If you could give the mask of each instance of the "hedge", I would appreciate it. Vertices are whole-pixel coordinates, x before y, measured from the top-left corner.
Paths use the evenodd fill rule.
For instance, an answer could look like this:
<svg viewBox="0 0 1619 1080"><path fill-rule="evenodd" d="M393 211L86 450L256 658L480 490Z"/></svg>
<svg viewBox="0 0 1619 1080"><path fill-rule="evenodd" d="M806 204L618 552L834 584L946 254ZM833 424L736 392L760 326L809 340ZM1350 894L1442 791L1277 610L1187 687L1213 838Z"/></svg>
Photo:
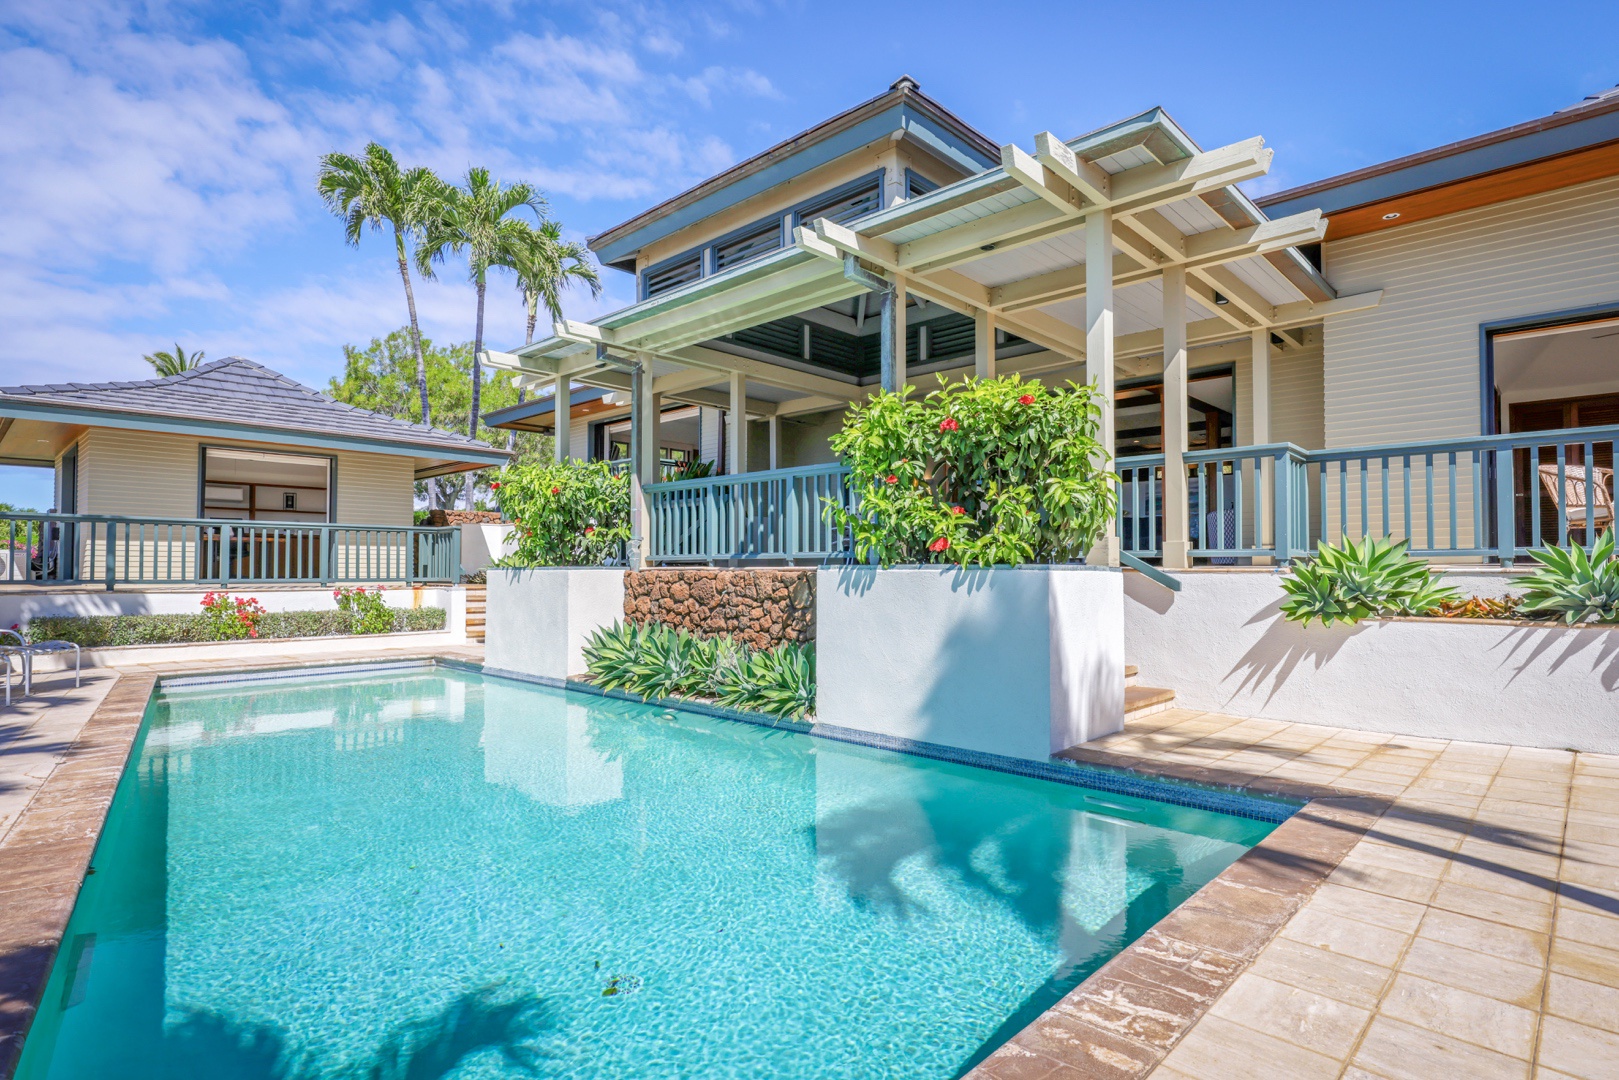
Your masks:
<svg viewBox="0 0 1619 1080"><path fill-rule="evenodd" d="M39 616L30 620L27 629L30 640L67 640L88 649L132 645L156 645L223 640L216 636L206 616L199 614L145 614L102 616ZM353 616L345 611L305 611L267 612L259 621L259 640L352 635ZM396 610L393 632L442 630L446 625L446 611L439 607Z"/></svg>

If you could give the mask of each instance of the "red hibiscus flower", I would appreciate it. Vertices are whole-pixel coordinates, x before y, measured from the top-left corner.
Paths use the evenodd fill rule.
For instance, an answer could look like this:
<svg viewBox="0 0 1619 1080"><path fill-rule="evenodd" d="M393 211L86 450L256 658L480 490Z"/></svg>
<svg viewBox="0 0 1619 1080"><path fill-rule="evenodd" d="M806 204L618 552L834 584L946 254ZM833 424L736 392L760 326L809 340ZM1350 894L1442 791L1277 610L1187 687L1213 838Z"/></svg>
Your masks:
<svg viewBox="0 0 1619 1080"><path fill-rule="evenodd" d="M942 432L958 430L959 426L958 422L953 417L948 417L941 421L938 429Z"/></svg>
<svg viewBox="0 0 1619 1080"><path fill-rule="evenodd" d="M587 526L584 530L584 535L589 535L596 531L594 526Z"/></svg>
<svg viewBox="0 0 1619 1080"><path fill-rule="evenodd" d="M1032 405L1036 400L1034 396L1026 394L1020 397L1018 400L1020 405Z"/></svg>
<svg viewBox="0 0 1619 1080"><path fill-rule="evenodd" d="M501 485L499 482L492 482L490 486L492 490L496 490L500 489Z"/></svg>
<svg viewBox="0 0 1619 1080"><path fill-rule="evenodd" d="M556 495L560 494L560 487L553 487L550 492L552 495Z"/></svg>
<svg viewBox="0 0 1619 1080"><path fill-rule="evenodd" d="M964 515L965 513L964 507L957 505L953 505L950 512L954 515Z"/></svg>
<svg viewBox="0 0 1619 1080"><path fill-rule="evenodd" d="M948 538L944 537L939 537L928 545L928 550L932 552L942 552L948 549L950 545Z"/></svg>
<svg viewBox="0 0 1619 1080"><path fill-rule="evenodd" d="M899 481L898 475L890 474L886 479L886 483L890 485L896 485Z"/></svg>

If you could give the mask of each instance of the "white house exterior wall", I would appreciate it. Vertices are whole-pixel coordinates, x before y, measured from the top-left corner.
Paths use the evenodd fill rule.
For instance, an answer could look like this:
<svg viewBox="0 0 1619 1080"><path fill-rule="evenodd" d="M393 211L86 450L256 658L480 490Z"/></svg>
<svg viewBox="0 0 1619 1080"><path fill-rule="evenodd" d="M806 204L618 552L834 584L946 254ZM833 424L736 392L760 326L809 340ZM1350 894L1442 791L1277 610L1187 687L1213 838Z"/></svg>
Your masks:
<svg viewBox="0 0 1619 1080"><path fill-rule="evenodd" d="M1383 289L1378 307L1327 319L1324 373L1326 446L1337 447L1476 435L1481 431L1480 324L1619 301L1619 178L1611 178L1327 244L1325 271L1341 296Z"/></svg>

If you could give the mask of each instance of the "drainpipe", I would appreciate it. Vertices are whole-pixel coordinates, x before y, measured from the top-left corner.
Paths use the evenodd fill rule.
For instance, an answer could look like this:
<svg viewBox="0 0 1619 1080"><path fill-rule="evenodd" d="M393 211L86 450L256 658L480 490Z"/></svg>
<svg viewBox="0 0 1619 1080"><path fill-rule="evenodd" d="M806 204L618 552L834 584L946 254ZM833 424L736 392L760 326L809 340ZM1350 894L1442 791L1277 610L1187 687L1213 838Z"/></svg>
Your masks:
<svg viewBox="0 0 1619 1080"><path fill-rule="evenodd" d="M631 535L629 545L629 564L631 569L642 569L644 560L645 500L639 468L641 463L642 415L649 403L643 400L643 362L638 358L624 358L610 355L605 344L596 344L596 358L598 362L628 372L631 380L630 474L631 478Z"/></svg>

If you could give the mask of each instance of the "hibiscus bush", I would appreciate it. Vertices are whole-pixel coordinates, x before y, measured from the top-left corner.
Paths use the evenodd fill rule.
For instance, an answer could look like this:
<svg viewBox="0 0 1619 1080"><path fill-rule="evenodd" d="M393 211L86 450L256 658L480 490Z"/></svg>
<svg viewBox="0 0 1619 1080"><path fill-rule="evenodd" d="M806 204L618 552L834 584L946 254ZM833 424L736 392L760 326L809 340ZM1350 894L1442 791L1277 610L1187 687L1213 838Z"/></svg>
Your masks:
<svg viewBox="0 0 1619 1080"><path fill-rule="evenodd" d="M497 563L502 566L593 566L620 558L630 535L630 480L626 473L613 473L606 462L569 461L525 464L505 470L491 486L505 518L516 527L516 549Z"/></svg>
<svg viewBox="0 0 1619 1080"><path fill-rule="evenodd" d="M1057 391L1012 374L1003 378L949 383L919 398L910 387L852 406L831 445L851 471L850 482L861 498L855 511L829 506L830 520L851 532L857 556L888 566L905 563L1010 564L1076 561L1112 524L1117 499L1110 458L1097 440L1100 412L1094 389L1073 383Z"/></svg>
<svg viewBox="0 0 1619 1080"><path fill-rule="evenodd" d="M204 596L201 607L214 640L230 640L259 637L259 623L267 611L255 598L232 596L227 593L210 591Z"/></svg>
<svg viewBox="0 0 1619 1080"><path fill-rule="evenodd" d="M383 598L383 589L380 585L370 590L363 586L351 587L339 587L332 592L339 611L349 616L354 634L384 633L391 632L395 625L395 617Z"/></svg>

